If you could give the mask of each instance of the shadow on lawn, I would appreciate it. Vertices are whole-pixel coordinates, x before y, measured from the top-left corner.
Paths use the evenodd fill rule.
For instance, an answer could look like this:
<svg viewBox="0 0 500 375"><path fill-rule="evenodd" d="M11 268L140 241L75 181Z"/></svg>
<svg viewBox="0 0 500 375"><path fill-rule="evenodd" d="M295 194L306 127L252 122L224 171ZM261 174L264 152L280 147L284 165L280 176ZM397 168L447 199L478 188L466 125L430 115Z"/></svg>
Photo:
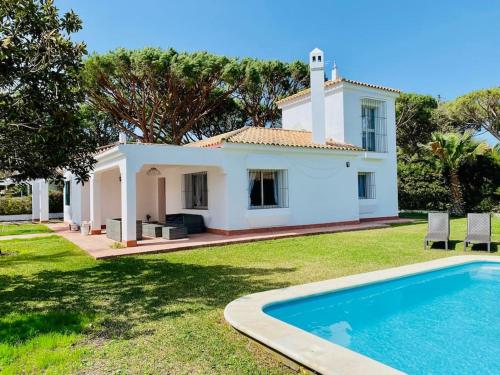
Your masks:
<svg viewBox="0 0 500 375"><path fill-rule="evenodd" d="M17 275L0 277L0 315L15 314L24 311L40 315L33 315L34 326L44 314L67 312L69 316L61 319L68 319L71 324L76 325L71 314L84 317L99 315L97 335L107 337L130 337L130 331L136 324L159 319L165 317L175 317L211 308L221 308L234 299L248 293L288 286L285 281L268 281L268 276L294 271L294 268L247 268L222 265L204 266L191 264L173 263L161 259L144 257L135 259L131 257L93 263L87 267L71 271L42 271L28 277ZM5 332L13 332L18 321L10 322L11 328L3 328ZM29 326L29 321L24 321L23 326Z"/></svg>

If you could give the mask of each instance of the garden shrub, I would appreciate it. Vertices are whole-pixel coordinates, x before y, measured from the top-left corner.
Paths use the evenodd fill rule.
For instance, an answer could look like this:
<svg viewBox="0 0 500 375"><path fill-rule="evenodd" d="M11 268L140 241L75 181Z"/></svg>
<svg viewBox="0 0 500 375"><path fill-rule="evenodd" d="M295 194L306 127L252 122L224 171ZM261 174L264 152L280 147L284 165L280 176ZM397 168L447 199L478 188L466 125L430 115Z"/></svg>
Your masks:
<svg viewBox="0 0 500 375"><path fill-rule="evenodd" d="M463 165L460 170L460 175L465 204L467 212L485 212L498 211L500 199L500 159L498 152L494 151L481 156L472 162Z"/></svg>
<svg viewBox="0 0 500 375"><path fill-rule="evenodd" d="M63 192L61 191L50 191L49 194L49 212L54 213L58 213L63 212Z"/></svg>
<svg viewBox="0 0 500 375"><path fill-rule="evenodd" d="M400 209L415 210L448 210L450 203L449 191L445 180L440 172L435 170L434 166L424 161L412 161L408 162L398 161L398 196Z"/></svg>
<svg viewBox="0 0 500 375"><path fill-rule="evenodd" d="M0 215L14 215L31 214L32 210L32 200L31 196L26 196L24 197L10 197L0 198ZM63 212L63 193L60 191L49 191L49 212L54 213L58 213Z"/></svg>
<svg viewBox="0 0 500 375"><path fill-rule="evenodd" d="M0 198L0 215L11 215L30 214L32 209L31 204L31 196L26 196L24 197L16 197Z"/></svg>

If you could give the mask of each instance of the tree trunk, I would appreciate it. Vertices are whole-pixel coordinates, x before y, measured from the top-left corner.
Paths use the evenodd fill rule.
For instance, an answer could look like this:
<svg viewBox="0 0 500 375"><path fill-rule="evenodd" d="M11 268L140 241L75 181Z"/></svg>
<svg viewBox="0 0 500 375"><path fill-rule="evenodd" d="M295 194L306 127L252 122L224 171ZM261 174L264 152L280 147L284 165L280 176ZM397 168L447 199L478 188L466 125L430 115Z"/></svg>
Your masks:
<svg viewBox="0 0 500 375"><path fill-rule="evenodd" d="M464 214L464 204L462 192L461 185L458 173L458 170L451 170L450 175L450 179L451 185L450 189L451 193L451 214L461 216Z"/></svg>

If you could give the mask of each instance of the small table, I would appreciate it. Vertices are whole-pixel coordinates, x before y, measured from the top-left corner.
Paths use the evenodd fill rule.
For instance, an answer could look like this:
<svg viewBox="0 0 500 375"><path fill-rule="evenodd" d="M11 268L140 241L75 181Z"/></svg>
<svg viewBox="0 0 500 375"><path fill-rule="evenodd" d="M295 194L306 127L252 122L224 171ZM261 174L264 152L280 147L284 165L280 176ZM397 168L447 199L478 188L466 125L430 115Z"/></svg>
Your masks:
<svg viewBox="0 0 500 375"><path fill-rule="evenodd" d="M179 239L186 238L187 236L187 228L183 226L178 226L174 227L170 226L166 226L162 227L162 238L169 240Z"/></svg>

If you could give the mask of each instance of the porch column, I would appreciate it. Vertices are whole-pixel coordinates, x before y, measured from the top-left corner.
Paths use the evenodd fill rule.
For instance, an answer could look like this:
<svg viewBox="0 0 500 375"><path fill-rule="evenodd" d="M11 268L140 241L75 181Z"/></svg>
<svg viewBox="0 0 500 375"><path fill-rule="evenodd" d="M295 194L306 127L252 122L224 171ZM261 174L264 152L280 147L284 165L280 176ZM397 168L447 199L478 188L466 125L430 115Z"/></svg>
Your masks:
<svg viewBox="0 0 500 375"><path fill-rule="evenodd" d="M49 183L45 180L39 180L40 188L39 193L40 191L40 222L48 222L49 220Z"/></svg>
<svg viewBox="0 0 500 375"><path fill-rule="evenodd" d="M90 212L91 230L91 234L101 234L101 176L97 173L93 173L90 178Z"/></svg>
<svg viewBox="0 0 500 375"><path fill-rule="evenodd" d="M136 169L131 166L130 163L125 160L120 164L121 184L121 198L122 242L124 246L131 247L137 246L136 227Z"/></svg>
<svg viewBox="0 0 500 375"><path fill-rule="evenodd" d="M39 221L40 219L40 188L39 180L33 180L32 182L31 180L32 192L32 221Z"/></svg>

